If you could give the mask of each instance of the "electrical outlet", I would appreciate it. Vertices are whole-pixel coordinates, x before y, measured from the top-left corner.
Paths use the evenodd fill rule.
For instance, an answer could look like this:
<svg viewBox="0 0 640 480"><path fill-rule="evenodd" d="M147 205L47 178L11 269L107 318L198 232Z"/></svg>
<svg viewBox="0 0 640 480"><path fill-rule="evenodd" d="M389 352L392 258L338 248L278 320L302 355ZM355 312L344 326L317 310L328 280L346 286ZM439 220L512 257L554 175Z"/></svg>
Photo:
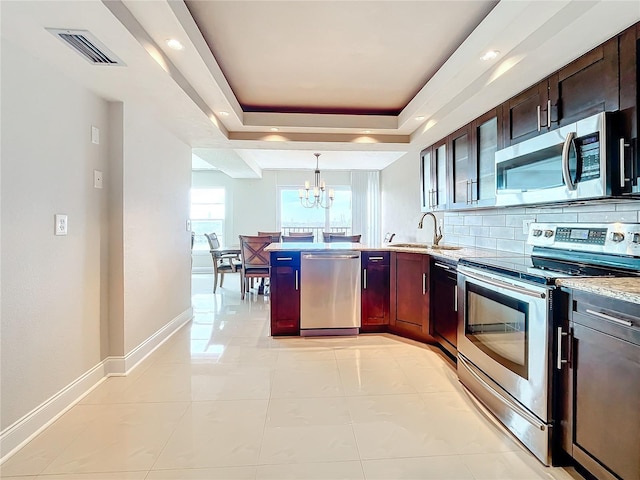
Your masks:
<svg viewBox="0 0 640 480"><path fill-rule="evenodd" d="M100 142L100 132L98 127L92 126L91 129L91 140L93 144L99 144Z"/></svg>
<svg viewBox="0 0 640 480"><path fill-rule="evenodd" d="M55 214L55 235L59 236L62 235L67 235L68 228L67 215L59 214Z"/></svg>
<svg viewBox="0 0 640 480"><path fill-rule="evenodd" d="M523 234L528 235L530 227L531 224L535 222L535 219L531 218L527 219L525 219L523 220L522 231Z"/></svg>
<svg viewBox="0 0 640 480"><path fill-rule="evenodd" d="M102 172L98 170L94 170L94 188L100 189L103 188L103 174Z"/></svg>

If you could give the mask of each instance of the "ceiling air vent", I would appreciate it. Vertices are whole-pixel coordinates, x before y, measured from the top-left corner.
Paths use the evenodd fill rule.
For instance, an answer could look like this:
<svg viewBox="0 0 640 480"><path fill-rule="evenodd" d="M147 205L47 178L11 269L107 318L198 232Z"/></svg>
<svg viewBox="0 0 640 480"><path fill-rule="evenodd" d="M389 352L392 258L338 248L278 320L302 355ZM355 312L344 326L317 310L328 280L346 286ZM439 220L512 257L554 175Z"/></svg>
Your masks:
<svg viewBox="0 0 640 480"><path fill-rule="evenodd" d="M106 47L92 34L86 30L75 30L46 28L46 30L59 38L83 56L86 60L95 65L125 65L125 63Z"/></svg>

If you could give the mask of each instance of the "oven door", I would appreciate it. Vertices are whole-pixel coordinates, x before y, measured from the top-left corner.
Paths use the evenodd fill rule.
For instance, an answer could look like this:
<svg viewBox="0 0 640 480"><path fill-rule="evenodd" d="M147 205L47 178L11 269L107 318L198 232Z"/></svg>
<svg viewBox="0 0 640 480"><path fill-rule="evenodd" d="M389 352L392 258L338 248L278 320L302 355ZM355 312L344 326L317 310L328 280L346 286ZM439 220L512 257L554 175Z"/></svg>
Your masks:
<svg viewBox="0 0 640 480"><path fill-rule="evenodd" d="M552 339L552 328L550 324L550 289L544 286L531 284L481 270L460 266L458 270L458 289L462 293L459 308L458 353L485 375L496 386L495 393L506 394L505 400L517 406L514 399L531 412L544 424L549 423L551 416L549 395L551 366L549 345Z"/></svg>

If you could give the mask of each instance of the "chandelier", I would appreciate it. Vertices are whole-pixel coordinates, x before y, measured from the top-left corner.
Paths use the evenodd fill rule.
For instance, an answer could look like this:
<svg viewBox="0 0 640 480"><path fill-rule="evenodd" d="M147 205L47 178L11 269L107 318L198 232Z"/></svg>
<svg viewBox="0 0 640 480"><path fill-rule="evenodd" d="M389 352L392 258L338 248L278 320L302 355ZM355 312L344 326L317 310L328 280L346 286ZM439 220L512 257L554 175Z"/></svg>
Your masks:
<svg viewBox="0 0 640 480"><path fill-rule="evenodd" d="M328 189L328 198L327 200L325 180L320 181L320 171L318 165L320 153L314 153L316 160L316 168L314 174L314 185L312 188L309 181L305 181L304 189L299 189L299 196L301 205L306 208L316 208L320 207L326 209L331 208L333 201L335 197L335 193L333 189Z"/></svg>

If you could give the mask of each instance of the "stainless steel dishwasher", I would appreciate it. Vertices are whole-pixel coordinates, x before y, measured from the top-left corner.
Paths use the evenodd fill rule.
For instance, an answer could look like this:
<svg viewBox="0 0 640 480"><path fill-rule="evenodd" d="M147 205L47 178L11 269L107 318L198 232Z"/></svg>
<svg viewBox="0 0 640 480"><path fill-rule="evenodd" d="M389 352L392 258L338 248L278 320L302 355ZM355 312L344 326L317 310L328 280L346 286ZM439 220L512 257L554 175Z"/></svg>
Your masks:
<svg viewBox="0 0 640 480"><path fill-rule="evenodd" d="M301 336L324 335L353 335L359 332L361 312L361 272L360 251L333 251L331 252L303 252L301 260L301 309L300 318Z"/></svg>

